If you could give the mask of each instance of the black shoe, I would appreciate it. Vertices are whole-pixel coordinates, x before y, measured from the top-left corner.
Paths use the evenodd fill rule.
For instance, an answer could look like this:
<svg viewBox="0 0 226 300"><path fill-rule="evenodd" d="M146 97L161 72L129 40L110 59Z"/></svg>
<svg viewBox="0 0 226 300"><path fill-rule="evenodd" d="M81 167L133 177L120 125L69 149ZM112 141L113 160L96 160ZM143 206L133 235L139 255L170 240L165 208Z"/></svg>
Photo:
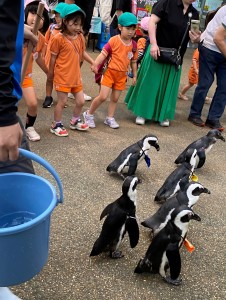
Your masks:
<svg viewBox="0 0 226 300"><path fill-rule="evenodd" d="M50 108L52 106L53 102L53 98L50 96L46 96L44 101L42 105L43 108Z"/></svg>
<svg viewBox="0 0 226 300"><path fill-rule="evenodd" d="M224 129L224 127L220 124L219 120L211 120L207 119L205 123L205 127L206 126L213 129L218 129L219 131L223 131Z"/></svg>
<svg viewBox="0 0 226 300"><path fill-rule="evenodd" d="M199 117L195 117L189 116L188 119L188 121L192 122L193 124L200 127L204 127L205 126L205 122Z"/></svg>

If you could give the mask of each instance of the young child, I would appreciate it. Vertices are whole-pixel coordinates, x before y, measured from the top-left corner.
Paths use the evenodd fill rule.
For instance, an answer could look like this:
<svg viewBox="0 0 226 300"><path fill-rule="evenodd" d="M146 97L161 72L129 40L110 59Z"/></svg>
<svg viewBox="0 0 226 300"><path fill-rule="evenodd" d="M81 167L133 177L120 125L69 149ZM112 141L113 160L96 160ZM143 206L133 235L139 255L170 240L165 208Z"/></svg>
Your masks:
<svg viewBox="0 0 226 300"><path fill-rule="evenodd" d="M126 12L120 15L118 19L118 27L121 34L112 37L104 47L100 55L96 58L95 63L94 72L97 73L98 67L108 55L108 50L111 49L111 57L107 69L102 78L101 82L100 93L92 102L89 110L83 113L85 121L89 126L91 128L95 128L94 115L93 115L98 107L106 100L111 90L112 91L108 108L108 115L103 123L114 129L119 128L119 124L115 120L114 115L117 103L121 93L125 88L127 77L128 68L131 61L132 69L134 75L132 84L135 85L137 72L137 61L138 51L133 49L133 44L132 39L135 33L137 22L137 18L131 13Z"/></svg>
<svg viewBox="0 0 226 300"><path fill-rule="evenodd" d="M54 14L54 18L56 23L50 25L45 35L45 43L46 49L45 58L45 62L46 66L49 66L50 59L51 57L50 49L51 41L53 37L54 36L60 32L61 20L60 13L63 8L65 5L65 3L61 2L55 8L53 12ZM43 108L49 108L52 106L53 102L52 94L53 86L53 82L50 82L47 78L46 85L46 96L44 101L42 105Z"/></svg>
<svg viewBox="0 0 226 300"><path fill-rule="evenodd" d="M180 93L179 91L178 98L187 101L188 99L189 98L185 95L188 90L193 86L198 83L199 67L199 53L198 48L194 51L192 59L192 64L189 70L188 77L188 82L182 89ZM208 102L212 100L210 97L206 97L206 101Z"/></svg>
<svg viewBox="0 0 226 300"><path fill-rule="evenodd" d="M91 64L92 68L94 63L93 59L89 56L85 50L85 43L83 35L81 32L85 17L85 13L75 4L65 4L65 5L61 12L62 21L60 34L55 35L52 39L50 48L51 54L51 58L49 66L48 80L53 81L57 94L58 101L54 111L54 120L50 129L50 132L58 136L63 137L68 136L68 132L64 127L62 123L62 116L65 105L67 102L68 93L71 92L75 98L75 105L72 117L70 121L70 128L74 130L76 129L83 131L88 130L89 126L81 121L80 116L84 103L83 88L81 78L80 61L81 63L82 58Z"/></svg>
<svg viewBox="0 0 226 300"><path fill-rule="evenodd" d="M45 41L43 36L40 31L39 31L38 36L38 43L36 48L36 52L30 57L24 80L22 84L23 97L25 101L28 108L26 121L25 128L27 137L31 141L40 141L40 135L36 131L34 127L35 122L37 117L37 112L38 108L37 107L38 103L33 83L32 76L33 61L35 60L41 69L47 74L48 70L46 66L44 61L42 52L44 48ZM25 14L25 24L29 25L29 26L33 27L37 16L37 12L39 1L26 1ZM40 30L46 31L49 25L49 20L47 6L44 10L43 15L40 20L39 30ZM23 54L23 59L25 59L27 51L27 47L24 47Z"/></svg>
<svg viewBox="0 0 226 300"><path fill-rule="evenodd" d="M137 63L139 67L140 62L141 64L142 58L143 58L146 51L150 43L150 41L148 33L148 26L150 18L151 17L143 17L140 24L140 29L142 33L142 37L139 38L137 42L138 54L138 56Z"/></svg>

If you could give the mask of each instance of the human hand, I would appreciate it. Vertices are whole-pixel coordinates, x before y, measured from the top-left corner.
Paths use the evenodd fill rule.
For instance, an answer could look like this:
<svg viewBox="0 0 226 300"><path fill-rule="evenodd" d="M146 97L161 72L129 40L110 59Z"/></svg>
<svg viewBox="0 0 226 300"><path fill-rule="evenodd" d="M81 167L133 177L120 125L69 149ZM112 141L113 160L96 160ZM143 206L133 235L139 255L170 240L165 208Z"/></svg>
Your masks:
<svg viewBox="0 0 226 300"><path fill-rule="evenodd" d="M23 133L19 123L16 123L16 124L8 126L0 127L0 161L14 160L18 159L19 153L18 147L21 145L22 137Z"/></svg>
<svg viewBox="0 0 226 300"><path fill-rule="evenodd" d="M132 86L135 86L136 85L137 77L135 75L132 79Z"/></svg>
<svg viewBox="0 0 226 300"><path fill-rule="evenodd" d="M92 64L91 67L91 71L95 73L96 75L98 72L98 68L96 64Z"/></svg>
<svg viewBox="0 0 226 300"><path fill-rule="evenodd" d="M160 57L160 52L159 48L157 44L152 44L154 45L151 45L150 54L156 61L159 55Z"/></svg>
<svg viewBox="0 0 226 300"><path fill-rule="evenodd" d="M28 24L24 24L24 36L25 42L24 40L24 45L27 46L29 41L31 41L31 42L33 46L33 52L35 52L35 50L38 40L38 36L34 35L32 32L32 27L27 25Z"/></svg>
<svg viewBox="0 0 226 300"><path fill-rule="evenodd" d="M202 32L201 31L195 32L197 31L191 31L190 29L189 34L189 36L192 43L196 43L200 42L200 37Z"/></svg>

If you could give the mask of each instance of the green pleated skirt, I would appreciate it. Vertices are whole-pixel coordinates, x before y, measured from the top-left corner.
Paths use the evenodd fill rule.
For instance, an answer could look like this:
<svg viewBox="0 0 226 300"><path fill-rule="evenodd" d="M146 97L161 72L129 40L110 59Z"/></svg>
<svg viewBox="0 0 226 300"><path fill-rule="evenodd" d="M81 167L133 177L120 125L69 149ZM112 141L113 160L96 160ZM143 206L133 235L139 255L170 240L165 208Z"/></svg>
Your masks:
<svg viewBox="0 0 226 300"><path fill-rule="evenodd" d="M179 86L181 73L181 67L178 72L173 65L157 63L150 55L150 45L143 59L138 71L137 77L137 81L136 85L129 88L128 92L124 101L127 105L128 109L132 111L135 115L151 120L161 122L166 119L173 120L174 118L178 93Z"/></svg>

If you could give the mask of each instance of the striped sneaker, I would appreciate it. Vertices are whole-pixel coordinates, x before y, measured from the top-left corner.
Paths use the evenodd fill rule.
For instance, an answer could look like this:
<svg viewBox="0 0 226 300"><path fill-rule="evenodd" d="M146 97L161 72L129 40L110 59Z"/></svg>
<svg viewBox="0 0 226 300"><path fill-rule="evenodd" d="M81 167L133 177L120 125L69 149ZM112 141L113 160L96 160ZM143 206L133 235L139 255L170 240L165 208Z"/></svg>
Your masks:
<svg viewBox="0 0 226 300"><path fill-rule="evenodd" d="M50 132L58 136L63 137L64 137L68 136L68 133L66 129L64 128L63 124L56 124L54 127L54 123L53 123L50 129Z"/></svg>

